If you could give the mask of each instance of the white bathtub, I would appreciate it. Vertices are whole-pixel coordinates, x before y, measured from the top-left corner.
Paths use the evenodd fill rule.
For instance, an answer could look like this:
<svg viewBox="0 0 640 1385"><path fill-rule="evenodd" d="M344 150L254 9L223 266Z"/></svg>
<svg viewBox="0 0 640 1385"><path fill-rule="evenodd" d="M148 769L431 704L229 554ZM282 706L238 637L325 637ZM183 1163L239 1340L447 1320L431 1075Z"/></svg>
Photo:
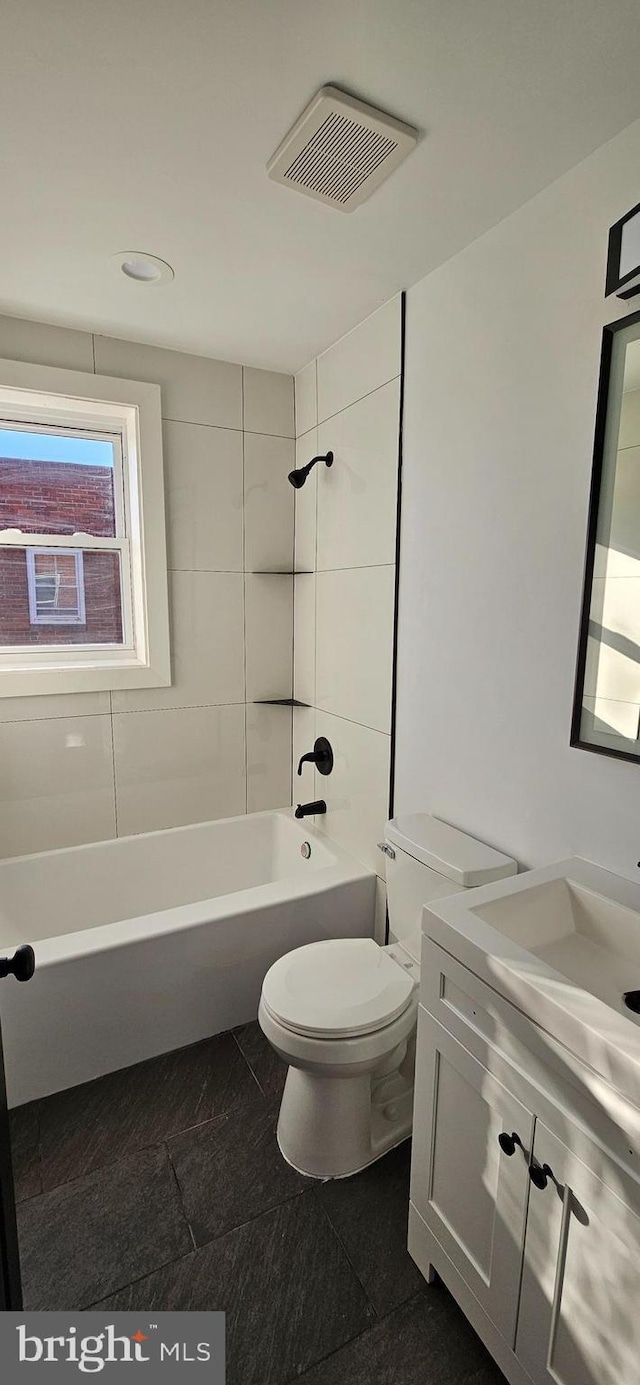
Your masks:
<svg viewBox="0 0 640 1385"><path fill-rule="evenodd" d="M302 821L286 811L254 814L0 862L0 952L29 941L36 950L36 974L29 983L4 982L1 1014L10 1105L18 1105L246 1022L256 1016L262 978L273 961L291 948L327 937L371 935L373 931L375 876ZM306 841L312 849L308 860L301 853Z"/></svg>

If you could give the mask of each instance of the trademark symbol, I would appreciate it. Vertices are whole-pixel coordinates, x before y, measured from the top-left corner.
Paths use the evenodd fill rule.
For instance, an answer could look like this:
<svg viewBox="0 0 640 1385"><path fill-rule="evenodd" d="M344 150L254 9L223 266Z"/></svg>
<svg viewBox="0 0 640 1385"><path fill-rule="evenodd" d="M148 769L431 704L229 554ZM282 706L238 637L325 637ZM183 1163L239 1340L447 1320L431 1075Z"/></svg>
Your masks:
<svg viewBox="0 0 640 1385"><path fill-rule="evenodd" d="M158 1324L154 1323L150 1323L149 1326L149 1330L158 1330Z"/></svg>

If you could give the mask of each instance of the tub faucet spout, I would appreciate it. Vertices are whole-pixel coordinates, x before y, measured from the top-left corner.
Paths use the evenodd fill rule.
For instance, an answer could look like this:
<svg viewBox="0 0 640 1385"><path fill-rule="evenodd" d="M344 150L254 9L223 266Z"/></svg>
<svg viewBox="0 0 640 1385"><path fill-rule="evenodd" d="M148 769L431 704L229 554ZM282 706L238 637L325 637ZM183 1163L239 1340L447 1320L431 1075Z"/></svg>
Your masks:
<svg viewBox="0 0 640 1385"><path fill-rule="evenodd" d="M327 810L327 806L325 800L318 800L307 804L298 804L295 810L295 815L296 819L301 819L307 816L324 814Z"/></svg>

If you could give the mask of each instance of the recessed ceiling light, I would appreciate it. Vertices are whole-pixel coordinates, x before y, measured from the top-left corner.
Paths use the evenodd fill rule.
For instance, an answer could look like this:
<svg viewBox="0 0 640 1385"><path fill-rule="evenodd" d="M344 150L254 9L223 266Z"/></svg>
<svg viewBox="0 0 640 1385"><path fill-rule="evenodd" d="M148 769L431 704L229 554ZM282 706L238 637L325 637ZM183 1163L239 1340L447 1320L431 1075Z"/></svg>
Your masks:
<svg viewBox="0 0 640 1385"><path fill-rule="evenodd" d="M153 285L171 281L174 277L174 270L168 263L161 259L143 252L135 251L125 251L111 257L111 261L117 272L122 274L128 279L140 284Z"/></svg>

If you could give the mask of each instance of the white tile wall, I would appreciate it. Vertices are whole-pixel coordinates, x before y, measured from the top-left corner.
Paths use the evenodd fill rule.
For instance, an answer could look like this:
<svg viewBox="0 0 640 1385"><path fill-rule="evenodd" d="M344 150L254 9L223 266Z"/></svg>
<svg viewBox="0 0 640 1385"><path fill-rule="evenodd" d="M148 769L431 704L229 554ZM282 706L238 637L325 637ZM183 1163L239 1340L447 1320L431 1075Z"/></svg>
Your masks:
<svg viewBox="0 0 640 1385"><path fill-rule="evenodd" d="M322 422L342 409L399 375L401 355L401 305L399 296L392 299L317 359L318 423Z"/></svg>
<svg viewBox="0 0 640 1385"><path fill-rule="evenodd" d="M348 407L318 428L318 452L333 450L333 467L318 467L317 570L395 563L396 509L398 471L399 383L396 379Z"/></svg>
<svg viewBox="0 0 640 1385"><path fill-rule="evenodd" d="M290 377L140 344L0 317L0 355L87 370L118 376L160 383L163 401L174 677L172 687L145 693L21 699L0 702L0 853L27 851L276 806L291 797L291 747L297 758L312 746L316 734L329 734L338 748L336 770L320 787L330 806L324 829L379 868L371 843L385 822L388 788L397 413L401 306L397 298L301 372L295 381L296 466L330 446L337 455L333 472L318 468L295 496L285 479L293 463L294 393ZM296 695L314 704L307 710L252 705L255 699L292 696L294 619L292 578L251 575L252 568L293 566L295 525L295 565L319 575L300 579L296 608ZM300 801L316 795L313 771L306 768L294 791Z"/></svg>
<svg viewBox="0 0 640 1385"><path fill-rule="evenodd" d="M334 450L333 468L318 467L296 498L295 538L296 568L312 568L314 576L295 576L294 696L312 705L294 711L293 728L294 770L300 755L311 748L316 735L327 735L333 747L335 759L333 774L324 778L305 765L301 779L293 778L294 802L325 797L328 810L315 824L380 875L373 926L377 940L384 941L386 905L383 858L378 850L389 808L391 701L395 592L395 562L401 339L401 301L397 297L298 374L295 382L298 467L315 454Z"/></svg>
<svg viewBox="0 0 640 1385"><path fill-rule="evenodd" d="M292 439L295 437L294 414L294 387L292 377L274 372L245 367L243 371L244 383L243 387L244 429L248 432L271 434Z"/></svg>
<svg viewBox="0 0 640 1385"><path fill-rule="evenodd" d="M292 713L290 708L248 705L247 713L247 811L252 812L275 807L287 807L291 800Z"/></svg>
<svg viewBox="0 0 640 1385"><path fill-rule="evenodd" d="M168 559L171 569L242 572L243 566L243 448L241 432L195 424L166 421L163 427L163 442L168 539Z"/></svg>
<svg viewBox="0 0 640 1385"><path fill-rule="evenodd" d="M108 715L111 709L110 692L79 693L78 694L5 698L0 698L0 723L49 719L53 717L67 717L104 714Z"/></svg>
<svg viewBox="0 0 640 1385"><path fill-rule="evenodd" d="M136 832L281 805L290 800L292 719L289 708L245 706L247 699L292 695L292 578L246 578L245 569L252 566L293 566L293 493L285 476L294 464L292 378L140 344L0 317L0 356L87 370L97 372L158 382L162 389L173 668L172 687L134 692L0 700L0 856Z"/></svg>
<svg viewBox="0 0 640 1385"><path fill-rule="evenodd" d="M328 812L317 824L358 859L375 871L383 874L385 864L376 844L383 839L388 813L390 737L360 725L316 711L315 734L328 737L334 753L334 767L330 776L315 775L315 782L309 797L325 797Z"/></svg>
<svg viewBox="0 0 640 1385"><path fill-rule="evenodd" d="M315 706L316 636L316 574L296 575L294 586L294 681L295 695L298 700Z"/></svg>
<svg viewBox="0 0 640 1385"><path fill-rule="evenodd" d="M239 705L120 714L113 716L115 774L119 836L244 813L246 801L245 739L245 708Z"/></svg>
<svg viewBox="0 0 640 1385"><path fill-rule="evenodd" d="M317 573L316 618L316 690L315 705L319 708L388 734L391 728L391 693L395 572L393 566L369 568L356 568Z"/></svg>
<svg viewBox="0 0 640 1385"><path fill-rule="evenodd" d="M310 473L303 487L295 490L295 572L314 571L316 566L316 532L318 476L320 463ZM302 468L313 456L318 455L318 442L317 429L314 428L296 441L296 469ZM323 469L327 471L326 465Z"/></svg>
<svg viewBox="0 0 640 1385"><path fill-rule="evenodd" d="M172 664L172 684L168 687L116 692L112 694L113 711L117 712L241 703L245 700L244 657L243 573L174 571L169 574L170 620Z"/></svg>
<svg viewBox="0 0 640 1385"><path fill-rule="evenodd" d="M295 376L295 433L298 438L316 425L318 420L317 407L317 365L315 359Z"/></svg>
<svg viewBox="0 0 640 1385"><path fill-rule="evenodd" d="M315 770L313 765L307 763L302 766L302 774L297 776L297 768L302 756L313 748L316 737L316 711L314 707L295 707L293 716L292 802L295 804L299 802L310 801L315 798Z"/></svg>
<svg viewBox="0 0 640 1385"><path fill-rule="evenodd" d="M111 720L108 716L76 716L17 722L0 726L0 856L26 854L34 849L48 850L111 837L115 834L115 809Z"/></svg>
<svg viewBox="0 0 640 1385"><path fill-rule="evenodd" d="M295 464L295 443L282 437L246 433L244 474L245 496L245 564L247 571L291 570L293 549L294 509L294 490L286 478Z"/></svg>
<svg viewBox="0 0 640 1385"><path fill-rule="evenodd" d="M293 662L293 578L284 576L247 574L245 580L246 655L246 680L247 702L253 702L262 698L292 698Z"/></svg>

